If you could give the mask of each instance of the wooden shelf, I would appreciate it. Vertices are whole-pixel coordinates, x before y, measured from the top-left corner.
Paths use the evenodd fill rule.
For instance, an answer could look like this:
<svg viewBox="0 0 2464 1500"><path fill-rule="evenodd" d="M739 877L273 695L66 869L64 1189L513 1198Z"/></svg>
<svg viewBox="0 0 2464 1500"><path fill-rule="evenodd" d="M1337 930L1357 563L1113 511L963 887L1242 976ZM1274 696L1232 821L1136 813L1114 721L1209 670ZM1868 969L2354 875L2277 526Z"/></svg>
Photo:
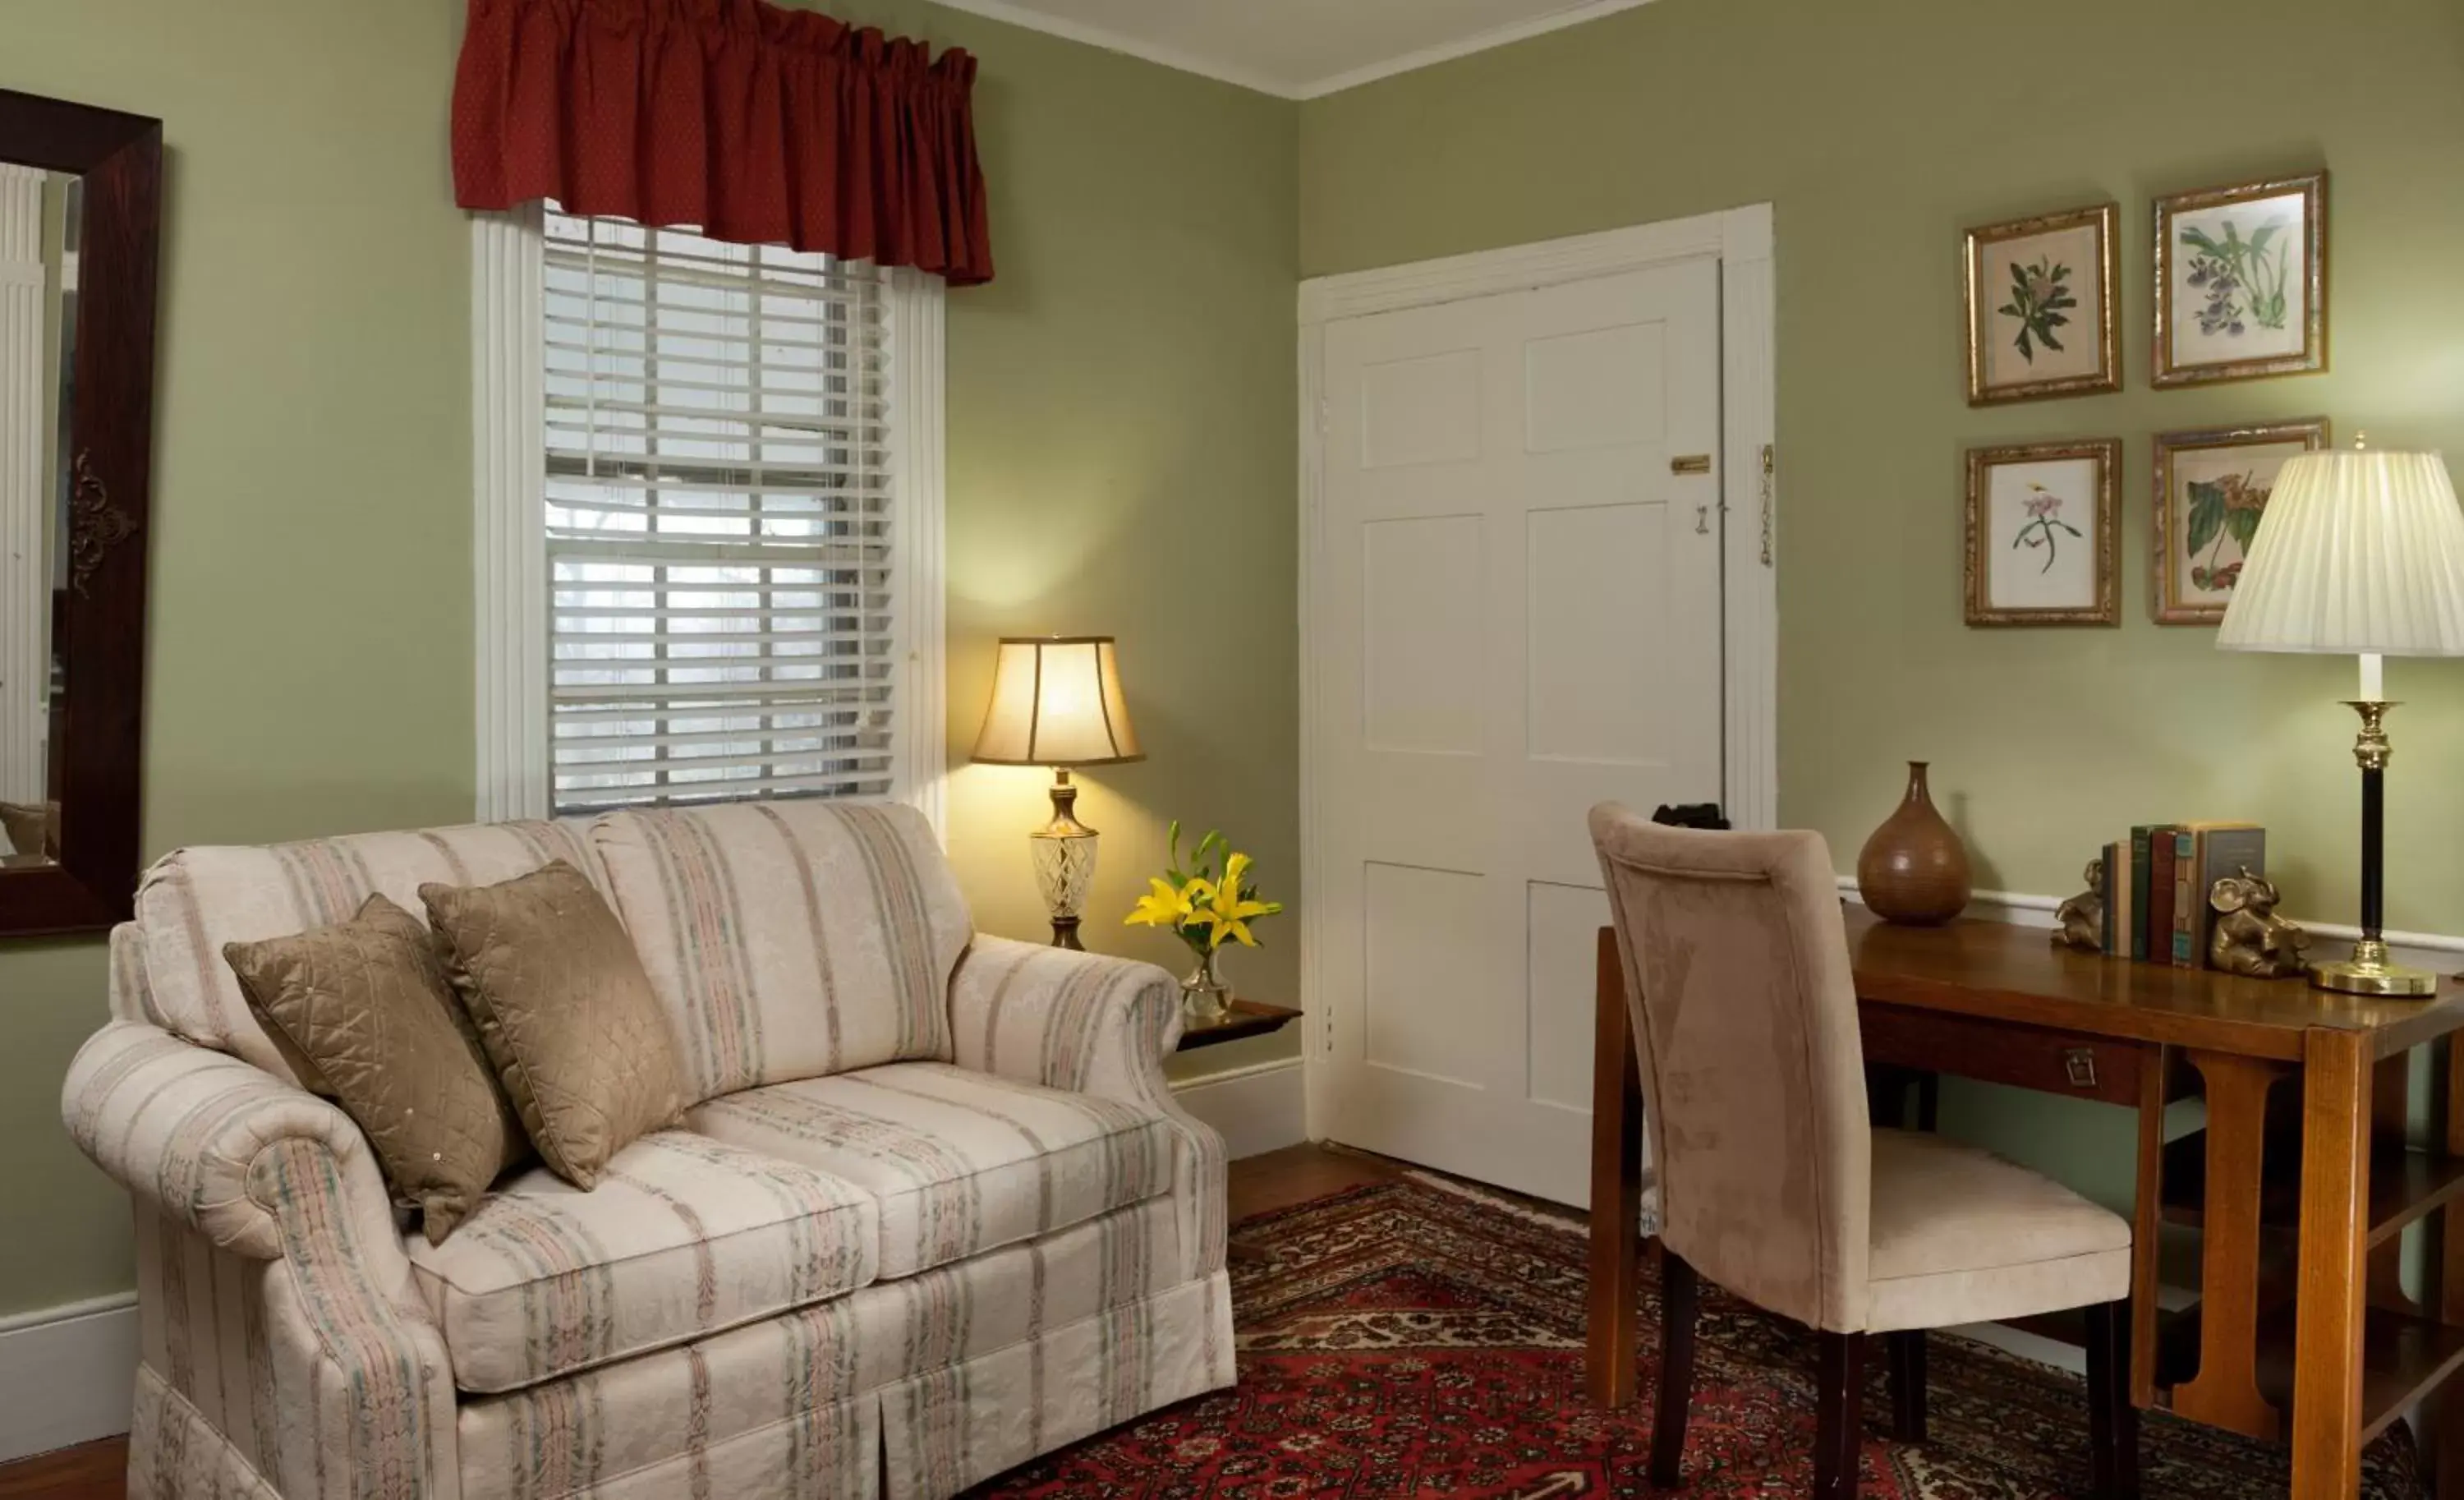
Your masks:
<svg viewBox="0 0 2464 1500"><path fill-rule="evenodd" d="M2371 1161L2369 1187L2369 1245L2373 1247L2400 1233L2407 1226L2464 1194L2464 1158L2419 1149L2376 1151ZM2163 1165L2164 1211L2167 1222L2199 1225L2205 1198L2206 1132L2202 1129L2167 1144ZM2269 1142L2269 1164L2261 1189L2261 1224L2290 1233L2299 1229L2300 1144L2298 1138Z"/></svg>
<svg viewBox="0 0 2464 1500"><path fill-rule="evenodd" d="M2363 1443L2372 1441L2414 1402L2429 1395L2464 1367L2464 1328L2383 1309L2371 1309L2365 1313L2362 1403ZM2263 1315L2258 1328L2255 1378L2261 1394L2283 1413L2290 1413L2295 1366L2296 1316L2289 1304ZM2197 1371L2200 1310L2194 1306L2166 1315L2159 1336L2158 1378L2161 1402L2169 1407L2169 1388L2190 1378Z"/></svg>
<svg viewBox="0 0 2464 1500"><path fill-rule="evenodd" d="M1205 1026L1191 1026L1184 1032L1176 1049L1185 1051L1273 1032L1296 1019L1303 1013L1297 1009L1235 998L1229 1004L1229 1012L1220 1021Z"/></svg>

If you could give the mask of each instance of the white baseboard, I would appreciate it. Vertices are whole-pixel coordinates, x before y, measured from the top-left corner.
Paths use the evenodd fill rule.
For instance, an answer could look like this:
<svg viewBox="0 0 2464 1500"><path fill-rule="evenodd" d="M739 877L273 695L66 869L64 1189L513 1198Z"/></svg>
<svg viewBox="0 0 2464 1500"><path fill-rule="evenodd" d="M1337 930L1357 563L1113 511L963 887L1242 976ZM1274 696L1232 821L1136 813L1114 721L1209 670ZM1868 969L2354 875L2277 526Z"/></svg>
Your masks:
<svg viewBox="0 0 2464 1500"><path fill-rule="evenodd" d="M2083 1349L2016 1328L1996 1323L1959 1326L1942 1331L1985 1344L2019 1357L2083 1377L2085 1373L2085 1353Z"/></svg>
<svg viewBox="0 0 2464 1500"><path fill-rule="evenodd" d="M125 1432L129 1429L139 1341L135 1293L130 1292L0 1318L0 1463Z"/></svg>
<svg viewBox="0 0 2464 1500"><path fill-rule="evenodd" d="M1997 921L2049 930L2056 926L2056 913L2063 897L1995 891L1975 891L1964 915L1968 918ZM2388 931L2383 934L2396 961L2440 974L2459 968L2458 954L2464 954L2464 936ZM2321 945L2329 949L2359 938L2359 929L2349 925L2295 918ZM1837 883L1844 898L1862 903L1857 883L1853 876L1839 875ZM2322 957L2321 946L2312 947L2312 958Z"/></svg>
<svg viewBox="0 0 2464 1500"><path fill-rule="evenodd" d="M1302 1060L1293 1057L1184 1081L1173 1086L1177 1104L1224 1136L1229 1157L1235 1159L1300 1144L1307 1140L1305 1074Z"/></svg>

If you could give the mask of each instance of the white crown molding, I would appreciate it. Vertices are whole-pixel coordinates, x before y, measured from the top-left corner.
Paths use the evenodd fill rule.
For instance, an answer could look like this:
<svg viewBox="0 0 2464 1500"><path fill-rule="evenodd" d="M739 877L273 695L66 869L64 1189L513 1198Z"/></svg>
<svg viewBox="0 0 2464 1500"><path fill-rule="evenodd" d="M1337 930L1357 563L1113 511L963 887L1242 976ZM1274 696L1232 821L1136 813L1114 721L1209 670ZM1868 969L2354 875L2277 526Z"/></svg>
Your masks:
<svg viewBox="0 0 2464 1500"><path fill-rule="evenodd" d="M1273 97L1295 99L1304 96L1261 75L1221 65L1176 48L1158 45L1107 29L1046 14L1010 0L934 0L945 8L1127 55Z"/></svg>
<svg viewBox="0 0 2464 1500"><path fill-rule="evenodd" d="M1417 51L1384 61L1341 73L1301 86L1286 97L1303 99L1318 99L1384 78L1582 24L1646 4L1651 0L1589 0L1553 12Z"/></svg>
<svg viewBox="0 0 2464 1500"><path fill-rule="evenodd" d="M1312 80L1298 82L1282 81L1250 70L1223 64L1192 52L1133 36L1115 30L1051 15L1013 0L934 0L945 8L1110 51L1280 99L1298 101L1322 98L1367 83L1581 24L1646 4L1650 0L1583 0L1558 11Z"/></svg>

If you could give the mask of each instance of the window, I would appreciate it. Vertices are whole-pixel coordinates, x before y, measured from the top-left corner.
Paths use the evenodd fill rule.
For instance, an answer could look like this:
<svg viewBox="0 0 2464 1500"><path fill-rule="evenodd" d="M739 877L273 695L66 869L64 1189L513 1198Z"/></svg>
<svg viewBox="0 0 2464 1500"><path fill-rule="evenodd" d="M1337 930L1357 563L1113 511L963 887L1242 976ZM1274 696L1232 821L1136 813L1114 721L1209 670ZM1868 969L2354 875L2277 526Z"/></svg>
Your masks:
<svg viewBox="0 0 2464 1500"><path fill-rule="evenodd" d="M785 249L725 244L687 232L564 215L551 207L523 220L492 219L480 228L482 551L495 547L503 578L481 565L482 816L500 817L774 796L897 797L930 804L940 758L937 452L938 282ZM531 414L491 428L489 408Z"/></svg>

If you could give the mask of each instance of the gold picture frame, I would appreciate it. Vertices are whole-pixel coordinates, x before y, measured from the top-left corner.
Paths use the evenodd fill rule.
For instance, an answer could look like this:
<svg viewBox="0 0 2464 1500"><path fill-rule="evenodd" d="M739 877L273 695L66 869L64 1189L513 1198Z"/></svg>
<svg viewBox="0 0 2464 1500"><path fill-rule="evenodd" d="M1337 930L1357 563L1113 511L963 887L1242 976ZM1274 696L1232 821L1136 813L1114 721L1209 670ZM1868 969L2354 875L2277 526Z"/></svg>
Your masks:
<svg viewBox="0 0 2464 1500"><path fill-rule="evenodd" d="M2322 451L2330 445L2330 423L2322 416L2277 423L2156 433L2153 443L2153 549L2150 555L2151 616L2163 626L2213 626L2221 622L2241 560L2283 461L2299 452Z"/></svg>
<svg viewBox="0 0 2464 1500"><path fill-rule="evenodd" d="M2164 387L2324 371L2328 366L2327 171L2160 197L2154 200L2155 299L2152 384Z"/></svg>
<svg viewBox="0 0 2464 1500"><path fill-rule="evenodd" d="M2117 500L2122 442L2109 438L1968 450L1963 577L1966 623L1972 627L2119 625Z"/></svg>
<svg viewBox="0 0 2464 1500"><path fill-rule="evenodd" d="M2118 204L2107 203L1969 229L1965 235L1965 333L1969 406L2114 391L2123 386L2116 334Z"/></svg>

